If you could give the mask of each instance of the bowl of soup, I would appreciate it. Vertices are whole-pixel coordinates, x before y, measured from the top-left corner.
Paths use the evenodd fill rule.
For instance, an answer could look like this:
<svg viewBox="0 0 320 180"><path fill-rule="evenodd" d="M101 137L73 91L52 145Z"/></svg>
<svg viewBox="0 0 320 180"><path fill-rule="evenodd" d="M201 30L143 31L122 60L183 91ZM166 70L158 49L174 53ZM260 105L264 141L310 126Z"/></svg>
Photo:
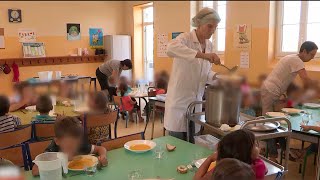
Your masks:
<svg viewBox="0 0 320 180"><path fill-rule="evenodd" d="M156 143L150 140L132 140L134 141L130 141L124 144L124 148L130 151L137 153L141 153L149 151L153 149L156 145Z"/></svg>
<svg viewBox="0 0 320 180"><path fill-rule="evenodd" d="M87 167L92 167L97 165L98 163L98 158L94 156L88 155L82 155L74 157L72 161L69 161L68 165L68 169L72 171L82 171Z"/></svg>

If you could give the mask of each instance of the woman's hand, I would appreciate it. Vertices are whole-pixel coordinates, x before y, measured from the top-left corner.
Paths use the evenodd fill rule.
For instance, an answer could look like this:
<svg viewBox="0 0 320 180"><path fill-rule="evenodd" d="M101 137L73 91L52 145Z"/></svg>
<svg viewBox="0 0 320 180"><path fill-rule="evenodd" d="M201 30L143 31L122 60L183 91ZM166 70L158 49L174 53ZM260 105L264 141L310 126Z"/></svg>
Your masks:
<svg viewBox="0 0 320 180"><path fill-rule="evenodd" d="M215 53L206 53L198 52L196 56L196 58L200 58L208 60L210 63L213 63L217 65L221 64L220 59Z"/></svg>

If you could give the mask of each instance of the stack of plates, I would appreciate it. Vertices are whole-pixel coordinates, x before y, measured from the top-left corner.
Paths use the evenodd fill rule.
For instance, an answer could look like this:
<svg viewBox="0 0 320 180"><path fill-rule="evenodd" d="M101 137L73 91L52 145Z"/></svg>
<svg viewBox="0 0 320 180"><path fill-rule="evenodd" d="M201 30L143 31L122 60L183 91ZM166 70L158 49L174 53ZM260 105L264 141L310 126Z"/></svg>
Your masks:
<svg viewBox="0 0 320 180"><path fill-rule="evenodd" d="M302 105L308 108L320 108L320 104L314 103L306 103Z"/></svg>
<svg viewBox="0 0 320 180"><path fill-rule="evenodd" d="M281 112L267 112L266 115L270 117L282 117L286 118L287 116L287 115Z"/></svg>
<svg viewBox="0 0 320 180"><path fill-rule="evenodd" d="M289 108L282 108L281 110L286 113L291 114L289 115L293 115L301 113L303 111L301 109Z"/></svg>

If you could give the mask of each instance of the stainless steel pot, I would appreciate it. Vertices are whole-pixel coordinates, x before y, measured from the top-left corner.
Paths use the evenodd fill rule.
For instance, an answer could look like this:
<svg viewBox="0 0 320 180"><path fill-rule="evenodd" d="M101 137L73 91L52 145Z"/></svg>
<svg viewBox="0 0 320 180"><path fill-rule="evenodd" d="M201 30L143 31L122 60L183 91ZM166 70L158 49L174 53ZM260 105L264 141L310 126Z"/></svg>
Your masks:
<svg viewBox="0 0 320 180"><path fill-rule="evenodd" d="M239 122L240 108L242 96L241 95L240 87L234 84L224 83L219 83L218 85L212 86L207 87L206 92L205 114L207 123L214 126L219 127L223 124L227 124L230 126L236 126Z"/></svg>

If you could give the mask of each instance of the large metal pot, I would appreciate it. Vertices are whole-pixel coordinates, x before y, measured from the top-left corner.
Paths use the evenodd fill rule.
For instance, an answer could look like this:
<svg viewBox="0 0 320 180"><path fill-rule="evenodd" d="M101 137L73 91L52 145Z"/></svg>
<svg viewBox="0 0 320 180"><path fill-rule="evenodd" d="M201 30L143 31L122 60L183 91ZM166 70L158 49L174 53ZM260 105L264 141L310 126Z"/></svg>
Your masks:
<svg viewBox="0 0 320 180"><path fill-rule="evenodd" d="M240 108L242 96L241 95L240 87L239 83L222 81L216 85L212 85L207 87L206 92L205 114L207 123L214 126L219 127L223 124L227 124L230 126L236 126L239 122Z"/></svg>

